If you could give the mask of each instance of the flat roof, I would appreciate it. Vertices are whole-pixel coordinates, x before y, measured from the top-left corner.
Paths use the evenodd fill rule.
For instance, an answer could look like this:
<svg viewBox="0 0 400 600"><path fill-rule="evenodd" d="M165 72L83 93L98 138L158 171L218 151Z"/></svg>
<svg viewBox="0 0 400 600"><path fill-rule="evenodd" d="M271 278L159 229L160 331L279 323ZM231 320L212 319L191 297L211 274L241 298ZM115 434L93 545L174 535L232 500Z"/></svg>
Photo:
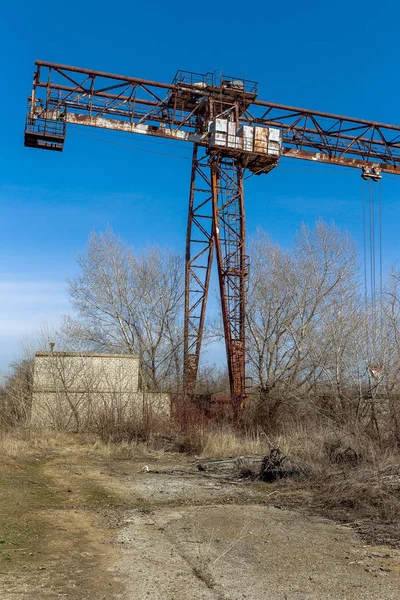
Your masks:
<svg viewBox="0 0 400 600"><path fill-rule="evenodd" d="M139 355L134 354L122 353L107 353L85 352L79 352L57 351L39 351L35 353L35 357L50 357L54 356L61 357L89 357L112 358L120 358L139 359Z"/></svg>

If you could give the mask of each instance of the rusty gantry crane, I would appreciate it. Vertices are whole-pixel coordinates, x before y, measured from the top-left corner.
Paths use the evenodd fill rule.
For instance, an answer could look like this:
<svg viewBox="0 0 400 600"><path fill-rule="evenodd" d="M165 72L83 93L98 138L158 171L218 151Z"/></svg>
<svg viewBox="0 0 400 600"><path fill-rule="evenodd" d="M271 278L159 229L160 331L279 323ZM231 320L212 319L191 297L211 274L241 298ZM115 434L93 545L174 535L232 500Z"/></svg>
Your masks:
<svg viewBox="0 0 400 600"><path fill-rule="evenodd" d="M172 83L164 83L41 61L37 61L26 121L25 146L58 151L63 149L68 124L81 125L193 143L193 150L186 247L186 274L184 352L184 382L187 393L193 392L197 375L214 250L216 255L232 404L236 420L240 418L246 395L245 357L246 280L250 269L245 247L245 222L243 182L245 172L259 175L268 173L277 166L281 157L287 157L358 168L364 178L378 181L383 173L400 174L400 126L386 124L267 102L257 99L257 84L251 81L209 73L205 74L178 71Z"/></svg>

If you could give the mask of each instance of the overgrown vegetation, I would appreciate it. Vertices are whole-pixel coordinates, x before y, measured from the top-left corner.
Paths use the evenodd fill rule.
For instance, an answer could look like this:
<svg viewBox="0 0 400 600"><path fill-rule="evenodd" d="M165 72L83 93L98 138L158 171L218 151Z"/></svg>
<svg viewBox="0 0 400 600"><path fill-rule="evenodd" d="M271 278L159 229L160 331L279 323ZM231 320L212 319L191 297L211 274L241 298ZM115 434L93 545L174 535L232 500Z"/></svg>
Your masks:
<svg viewBox="0 0 400 600"><path fill-rule="evenodd" d="M186 452L210 458L255 454L264 455L273 447L303 467L306 476L294 483L276 482L277 486L299 486L312 492L313 503L349 519L362 518L394 522L400 518L400 275L394 269L389 275L379 307L366 302L361 287L354 244L346 233L319 222L313 231L305 227L299 233L292 251L286 253L261 232L250 248L252 264L247 317L249 374L253 376L254 386L249 396L242 431L232 428L226 374L205 367L200 375L196 403L190 402L182 395L183 262L177 255L154 248L138 255L110 231L91 237L87 250L79 259L81 273L70 285L70 292L78 317L73 321L67 318L56 336L57 345L68 349L139 353L143 360L142 389L153 391L168 390L173 394L173 419L159 418L146 409L140 414L129 411L129 405L109 404L93 418L75 418L75 429L97 435L101 443L128 453L138 444ZM32 384L32 363L28 360L16 364L0 391L0 433L3 437L3 452L21 443L19 431L29 429ZM221 333L215 324L206 334L217 338ZM34 443L35 436L33 432L28 444Z"/></svg>

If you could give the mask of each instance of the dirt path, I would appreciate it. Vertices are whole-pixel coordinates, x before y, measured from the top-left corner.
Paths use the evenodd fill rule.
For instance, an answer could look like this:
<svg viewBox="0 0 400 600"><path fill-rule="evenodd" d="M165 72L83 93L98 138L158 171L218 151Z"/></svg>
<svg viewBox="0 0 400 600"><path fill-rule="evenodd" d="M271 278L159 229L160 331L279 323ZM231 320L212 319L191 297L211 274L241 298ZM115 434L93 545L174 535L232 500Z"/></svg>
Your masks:
<svg viewBox="0 0 400 600"><path fill-rule="evenodd" d="M279 508L281 491L265 485L233 482L208 473L199 473L190 461L177 455L136 457L125 460L103 456L74 447L22 461L13 461L0 486L0 595L3 600L32 600L67 598L73 600L329 600L397 600L400 596L400 551L386 547L369 545L350 528L304 512ZM145 462L151 468L149 473L139 472Z"/></svg>

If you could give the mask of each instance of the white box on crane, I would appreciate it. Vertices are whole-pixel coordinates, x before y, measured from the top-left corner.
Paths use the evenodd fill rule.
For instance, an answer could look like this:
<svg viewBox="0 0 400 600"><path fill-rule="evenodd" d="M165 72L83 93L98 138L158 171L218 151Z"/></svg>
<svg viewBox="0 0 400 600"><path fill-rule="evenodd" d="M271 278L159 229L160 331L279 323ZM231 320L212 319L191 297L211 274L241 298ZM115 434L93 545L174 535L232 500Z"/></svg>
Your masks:
<svg viewBox="0 0 400 600"><path fill-rule="evenodd" d="M266 154L268 145L268 129L261 127L254 127L254 152Z"/></svg>
<svg viewBox="0 0 400 600"><path fill-rule="evenodd" d="M281 146L280 142L272 141L269 140L268 143L268 154L275 155L279 155L281 152Z"/></svg>
<svg viewBox="0 0 400 600"><path fill-rule="evenodd" d="M280 156L281 152L281 131L274 128L269 128L268 150L268 154L275 156Z"/></svg>
<svg viewBox="0 0 400 600"><path fill-rule="evenodd" d="M279 129L271 128L269 128L269 140L271 141L280 142L281 140L281 133Z"/></svg>
<svg viewBox="0 0 400 600"><path fill-rule="evenodd" d="M216 132L215 133L211 133L210 138L210 145L213 146L217 146L226 147L227 145L227 133Z"/></svg>
<svg viewBox="0 0 400 600"><path fill-rule="evenodd" d="M215 118L217 119L215 119L209 123L209 131L212 133L225 133L225 135L228 131L228 123L227 119Z"/></svg>
<svg viewBox="0 0 400 600"><path fill-rule="evenodd" d="M233 148L241 148L242 145L241 140L236 134L236 123L234 122L228 122L228 147Z"/></svg>
<svg viewBox="0 0 400 600"><path fill-rule="evenodd" d="M268 145L268 155L279 156L280 156L281 152L280 145L274 147L270 144L276 144L276 142L273 142Z"/></svg>
<svg viewBox="0 0 400 600"><path fill-rule="evenodd" d="M211 146L227 147L240 149L242 146L242 140L237 135L236 129L237 129L236 123L225 119L216 118L208 123L208 131L211 133L209 142Z"/></svg>
<svg viewBox="0 0 400 600"><path fill-rule="evenodd" d="M253 152L254 134L254 127L246 125L243 125L238 128L237 136L239 140L241 140L243 150L250 152Z"/></svg>

